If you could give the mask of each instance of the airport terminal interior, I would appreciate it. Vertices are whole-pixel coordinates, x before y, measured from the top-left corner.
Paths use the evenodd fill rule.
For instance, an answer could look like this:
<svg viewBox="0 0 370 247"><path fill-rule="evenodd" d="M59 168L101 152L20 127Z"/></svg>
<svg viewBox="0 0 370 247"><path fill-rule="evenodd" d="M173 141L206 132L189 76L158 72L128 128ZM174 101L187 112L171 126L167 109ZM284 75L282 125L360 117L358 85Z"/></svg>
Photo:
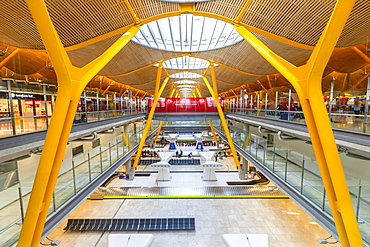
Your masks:
<svg viewBox="0 0 370 247"><path fill-rule="evenodd" d="M0 247L63 246L197 247L294 247L333 246L353 247L370 246L370 60L370 0L274 0L70 0L66 1L34 0L6 0L2 2L0 24Z"/></svg>

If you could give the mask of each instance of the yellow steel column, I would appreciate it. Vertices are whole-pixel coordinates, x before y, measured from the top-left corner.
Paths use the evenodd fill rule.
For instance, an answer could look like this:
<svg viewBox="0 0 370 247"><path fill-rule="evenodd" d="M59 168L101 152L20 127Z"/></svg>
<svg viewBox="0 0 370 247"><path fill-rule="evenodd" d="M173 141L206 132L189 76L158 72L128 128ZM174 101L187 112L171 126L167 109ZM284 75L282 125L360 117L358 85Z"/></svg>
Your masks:
<svg viewBox="0 0 370 247"><path fill-rule="evenodd" d="M338 152L327 111L323 101L321 83L323 73L338 39L356 0L338 0L331 17L307 63L307 64L297 67L277 55L273 52L253 35L243 27L236 25L237 30L250 44L294 86L299 97L303 110L317 160L325 189L342 246L347 247L359 247L364 245L361 236L348 189L345 176Z"/></svg>
<svg viewBox="0 0 370 247"><path fill-rule="evenodd" d="M157 82L160 82L161 78L161 76L163 68L162 61L160 61L158 65L158 67L156 79L155 90L154 95L157 95L159 90L160 84Z"/></svg>
<svg viewBox="0 0 370 247"><path fill-rule="evenodd" d="M215 132L214 129L212 121L208 121L209 125L210 125L211 131L215 141L217 142L218 140Z"/></svg>
<svg viewBox="0 0 370 247"><path fill-rule="evenodd" d="M82 68L73 66L51 21L44 0L26 0L28 6L40 34L53 63L58 79L58 92L55 107L49 128L46 137L42 153L36 174L32 191L26 214L18 242L18 246L39 246L40 240L57 179L72 125L80 96L86 85L130 40L138 30L137 26L132 27L129 31L120 38L103 54Z"/></svg>
<svg viewBox="0 0 370 247"><path fill-rule="evenodd" d="M155 143L158 138L160 134L164 121L160 121L157 133L155 137L154 141Z"/></svg>
<svg viewBox="0 0 370 247"><path fill-rule="evenodd" d="M214 90L213 90L206 77L203 76L203 79L216 104L216 105L223 128L224 128L228 143L230 147L233 157L233 158L238 169L241 169L239 161L237 158L237 155L233 141L231 137L229 129L223 112L217 95L216 95Z"/></svg>
<svg viewBox="0 0 370 247"><path fill-rule="evenodd" d="M199 97L202 97L202 95L198 87L196 88L196 92L197 92Z"/></svg>
<svg viewBox="0 0 370 247"><path fill-rule="evenodd" d="M169 79L169 77L167 77L162 84L162 85L157 95L154 95L154 98L150 112L147 119L147 123L143 131L142 137L140 141L140 142L136 156L136 158L132 166L132 170L136 170L137 165L138 165L142 150L145 143L146 138L149 130L150 124L153 118L154 114L160 95L162 94L165 87L166 86ZM158 80L157 83L160 83Z"/></svg>
<svg viewBox="0 0 370 247"><path fill-rule="evenodd" d="M17 55L20 50L20 48L16 48L13 52L3 59L0 63L0 69L11 59L16 55Z"/></svg>
<svg viewBox="0 0 370 247"><path fill-rule="evenodd" d="M215 70L214 62L212 60L210 63L211 74L212 82L213 90L215 94L216 97L218 97L218 89L216 77Z"/></svg>
<svg viewBox="0 0 370 247"><path fill-rule="evenodd" d="M176 91L176 87L174 86L171 91L170 96L169 94L169 99L170 97L171 99Z"/></svg>

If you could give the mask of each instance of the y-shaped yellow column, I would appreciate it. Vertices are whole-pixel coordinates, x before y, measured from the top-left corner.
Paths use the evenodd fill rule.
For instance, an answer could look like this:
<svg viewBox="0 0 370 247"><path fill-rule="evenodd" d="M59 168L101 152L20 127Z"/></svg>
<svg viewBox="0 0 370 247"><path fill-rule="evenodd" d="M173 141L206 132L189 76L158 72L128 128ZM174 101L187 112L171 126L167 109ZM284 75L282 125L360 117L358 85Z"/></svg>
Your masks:
<svg viewBox="0 0 370 247"><path fill-rule="evenodd" d="M306 122L312 142L333 216L342 246L347 247L358 247L363 246L362 240L354 212L343 169L341 163L331 126L323 100L321 82L323 73L338 39L356 0L338 0L332 15L328 23L307 63L307 64L297 67L277 55L266 46L245 28L241 25L236 25L236 29L245 39L250 44L294 86L299 97L303 109Z"/></svg>
<svg viewBox="0 0 370 247"><path fill-rule="evenodd" d="M88 64L81 68L73 66L51 21L44 0L26 0L28 6L40 34L53 63L58 80L58 91L57 98L50 126L48 130L33 187L25 218L18 243L18 246L39 246L39 244L50 203L52 197L72 125L79 100L81 94L87 84L133 37L139 29L139 26L134 26L120 38L100 56Z"/></svg>

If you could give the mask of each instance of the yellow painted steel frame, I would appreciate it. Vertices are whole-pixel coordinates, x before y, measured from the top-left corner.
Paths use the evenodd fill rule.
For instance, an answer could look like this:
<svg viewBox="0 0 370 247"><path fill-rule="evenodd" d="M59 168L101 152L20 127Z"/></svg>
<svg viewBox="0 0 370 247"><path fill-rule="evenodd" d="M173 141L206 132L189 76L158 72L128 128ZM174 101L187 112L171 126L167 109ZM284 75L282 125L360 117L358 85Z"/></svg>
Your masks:
<svg viewBox="0 0 370 247"><path fill-rule="evenodd" d="M172 98L174 94L176 91L176 87L174 87L171 92L169 98Z"/></svg>
<svg viewBox="0 0 370 247"><path fill-rule="evenodd" d="M153 118L154 114L158 101L159 98L163 92L166 86L169 79L169 77L167 77L162 84L161 88L159 90L158 94L154 95L154 99L152 105L152 106L147 119L147 123L144 128L141 140L137 151L136 158L132 166L132 169L135 170L137 168L143 147L145 143L146 138L149 130L150 124ZM160 83L159 79L156 83L158 84Z"/></svg>
<svg viewBox="0 0 370 247"><path fill-rule="evenodd" d="M128 139L127 133L125 131L122 135L126 146L127 146L128 149L131 149L131 145Z"/></svg>
<svg viewBox="0 0 370 247"><path fill-rule="evenodd" d="M215 132L214 129L212 121L208 121L209 125L210 125L211 131L213 135L213 139L217 142L218 140Z"/></svg>
<svg viewBox="0 0 370 247"><path fill-rule="evenodd" d="M316 157L330 205L342 247L358 247L363 246L363 243L355 215L346 181L345 175L341 163L327 111L323 101L321 85L322 76L333 50L356 0L338 0L331 17L328 22L321 36L308 61L307 64L297 67L277 55L266 46L252 34L243 26L235 25L237 30L245 39L251 45L272 65L293 85L299 97L303 110L315 153Z"/></svg>
<svg viewBox="0 0 370 247"><path fill-rule="evenodd" d="M217 93L217 83L214 87L214 89L212 89L212 88L206 77L203 76L203 79L216 104L216 105L223 128L224 128L228 143L230 147L232 154L233 158L238 169L241 169L239 160L237 159L237 155L233 141L231 137L229 129L227 125L226 119L222 110L221 105L219 101L218 96L215 92L215 90Z"/></svg>
<svg viewBox="0 0 370 247"><path fill-rule="evenodd" d="M164 121L160 121L157 133L155 137L154 141L155 143L158 138L160 134Z"/></svg>
<svg viewBox="0 0 370 247"><path fill-rule="evenodd" d="M18 242L18 246L39 246L40 240L57 179L75 114L81 94L87 84L133 37L140 28L137 26L133 26L120 38L100 56L82 68L73 66L50 19L46 5L43 0L26 0L27 4L44 43L53 63L58 79L58 89L57 98L51 122L46 137L42 153L36 174L32 191L26 214Z"/></svg>
<svg viewBox="0 0 370 247"><path fill-rule="evenodd" d="M3 59L0 63L0 69L17 54L18 54L18 53L20 50L20 48L16 48L13 52Z"/></svg>

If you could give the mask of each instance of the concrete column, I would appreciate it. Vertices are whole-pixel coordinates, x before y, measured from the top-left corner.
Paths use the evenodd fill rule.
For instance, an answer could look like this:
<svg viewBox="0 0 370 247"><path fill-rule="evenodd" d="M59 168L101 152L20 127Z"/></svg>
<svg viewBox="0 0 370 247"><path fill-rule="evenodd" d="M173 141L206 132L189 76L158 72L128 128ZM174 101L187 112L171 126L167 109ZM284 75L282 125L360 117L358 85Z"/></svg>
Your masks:
<svg viewBox="0 0 370 247"><path fill-rule="evenodd" d="M129 176L129 179L127 180L134 180L135 174L135 170L132 170L133 159L132 158L130 159L125 163L126 167L126 174L130 175Z"/></svg>
<svg viewBox="0 0 370 247"><path fill-rule="evenodd" d="M248 133L249 133L250 129L250 125L249 124L245 124L244 126L243 124L243 130Z"/></svg>
<svg viewBox="0 0 370 247"><path fill-rule="evenodd" d="M241 169L238 169L238 171L239 179L244 180L245 175L248 170L249 166L248 168L248 162L243 156L242 161Z"/></svg>
<svg viewBox="0 0 370 247"><path fill-rule="evenodd" d="M130 124L126 124L125 126L124 124L124 131L127 135L129 133L130 129Z"/></svg>

